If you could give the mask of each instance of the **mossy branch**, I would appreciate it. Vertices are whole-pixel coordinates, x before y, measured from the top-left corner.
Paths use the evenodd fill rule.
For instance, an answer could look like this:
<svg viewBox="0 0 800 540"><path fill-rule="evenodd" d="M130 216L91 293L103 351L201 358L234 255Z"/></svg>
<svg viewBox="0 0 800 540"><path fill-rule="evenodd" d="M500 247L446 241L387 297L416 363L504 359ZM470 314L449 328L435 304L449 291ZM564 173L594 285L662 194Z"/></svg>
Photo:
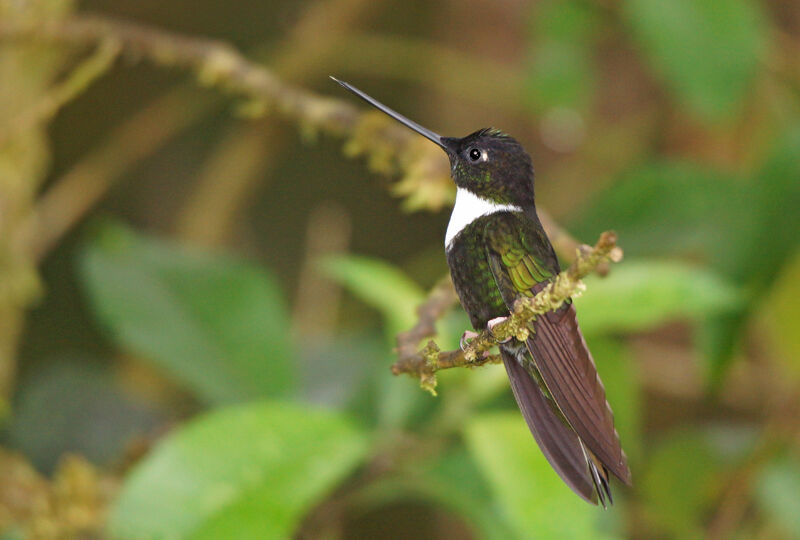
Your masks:
<svg viewBox="0 0 800 540"><path fill-rule="evenodd" d="M454 192L447 161L438 148L378 112L357 108L345 100L327 98L286 83L261 64L251 61L230 45L221 41L183 35L140 24L94 15L81 15L64 19L24 24L0 20L0 40L18 40L44 42L82 47L96 47L103 44L117 45L128 59L149 61L161 67L186 69L194 73L201 84L212 86L241 98L240 112L255 116L262 115L274 110L296 122L305 133L312 134L320 132L346 139L345 152L351 156L365 156L371 169L382 174L397 174L402 178L392 187L394 194L404 198L404 206L410 210L426 209L438 210L452 203ZM558 253L569 260L578 243L566 233L540 209L540 217ZM75 212L69 216L70 222L58 228L56 234L62 234L82 212ZM53 233L41 233L48 236L47 247L56 242Z"/></svg>
<svg viewBox="0 0 800 540"><path fill-rule="evenodd" d="M304 133L312 135L320 132L348 139L344 150L351 155L364 155L372 169L385 174L402 174L402 179L395 186L395 193L405 198L405 206L410 209L441 209L452 201L453 192L447 163L440 151L410 131L375 111L364 111L346 101L324 97L284 82L265 66L249 60L232 46L222 41L182 35L147 26L100 16L82 15L61 20L30 24L0 22L0 40L24 40L67 44L75 46L95 46L99 43L118 42L129 59L144 59L162 67L186 69L194 73L201 84L211 86L241 98L240 112L249 116L260 116L274 111L296 122Z"/></svg>
<svg viewBox="0 0 800 540"><path fill-rule="evenodd" d="M0 147L7 143L12 137L39 124L43 124L52 119L63 106L73 100L97 79L109 70L120 51L120 47L116 40L108 39L98 43L96 49L84 60L77 65L61 83L55 85L32 106L22 111L10 120L7 126L0 126Z"/></svg>
<svg viewBox="0 0 800 540"><path fill-rule="evenodd" d="M532 324L539 315L558 309L565 301L583 291L582 279L607 261L619 262L622 258L622 250L616 245L617 235L612 231L603 232L594 247L584 245L578 248L577 256L567 270L561 272L533 297L518 300L506 321L499 323L490 330L483 330L461 350L442 351L434 341L429 341L421 351L416 350L417 345L422 339L435 335L434 323L455 303L455 296L446 289L450 281L436 285L426 302L419 308L420 322L407 332L398 335L398 360L391 368L395 375L405 373L419 378L421 387L435 395L436 371L457 367L473 367L498 362L499 357L488 352L498 343L508 338L524 340L532 333Z"/></svg>

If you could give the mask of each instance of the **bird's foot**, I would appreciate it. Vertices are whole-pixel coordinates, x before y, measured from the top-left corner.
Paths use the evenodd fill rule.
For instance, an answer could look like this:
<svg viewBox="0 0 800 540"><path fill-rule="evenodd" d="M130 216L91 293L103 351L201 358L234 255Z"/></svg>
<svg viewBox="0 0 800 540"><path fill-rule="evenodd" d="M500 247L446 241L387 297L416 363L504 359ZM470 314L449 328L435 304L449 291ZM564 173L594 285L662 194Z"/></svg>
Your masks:
<svg viewBox="0 0 800 540"><path fill-rule="evenodd" d="M480 334L467 330L465 330L460 339L460 347L463 352L469 343L469 341L475 338Z"/></svg>
<svg viewBox="0 0 800 540"><path fill-rule="evenodd" d="M498 317L488 321L487 326L488 330L494 335L493 328L499 324L507 321L508 317ZM502 340L498 340L498 343L505 343L509 341L512 337L508 337Z"/></svg>

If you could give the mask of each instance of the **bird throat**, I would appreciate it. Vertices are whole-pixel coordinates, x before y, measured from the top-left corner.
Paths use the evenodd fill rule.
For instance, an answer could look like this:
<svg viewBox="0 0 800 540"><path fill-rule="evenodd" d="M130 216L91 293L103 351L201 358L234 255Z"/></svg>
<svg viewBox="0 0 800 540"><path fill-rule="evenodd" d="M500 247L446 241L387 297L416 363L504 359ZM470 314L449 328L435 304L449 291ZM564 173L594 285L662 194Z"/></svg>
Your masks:
<svg viewBox="0 0 800 540"><path fill-rule="evenodd" d="M483 216L503 211L522 212L523 210L520 206L505 204L499 204L496 202L482 198L464 188L458 188L455 203L446 232L445 239L445 249L447 250L455 237L466 227L475 220Z"/></svg>

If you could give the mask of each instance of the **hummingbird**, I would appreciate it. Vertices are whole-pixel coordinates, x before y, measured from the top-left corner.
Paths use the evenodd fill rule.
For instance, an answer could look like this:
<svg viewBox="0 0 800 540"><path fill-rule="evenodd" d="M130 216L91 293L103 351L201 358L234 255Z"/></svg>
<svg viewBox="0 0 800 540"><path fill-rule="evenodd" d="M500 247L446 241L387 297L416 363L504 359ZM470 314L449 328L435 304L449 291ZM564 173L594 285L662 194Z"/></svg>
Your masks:
<svg viewBox="0 0 800 540"><path fill-rule="evenodd" d="M401 115L348 83L330 78L371 105L439 146L449 158L451 176L457 188L455 202L445 235L445 253L455 289L475 331L491 328L508 317L517 299L534 296L561 271L558 259L537 215L534 193L534 172L531 157L514 138L495 128L483 128L462 138L444 137ZM512 338L498 344L513 394L531 432L549 463L568 486L584 500L605 507L613 502L609 482L610 472L626 485L631 485L631 473L614 424L613 414L593 359L578 325L575 306L568 300L560 308L538 317L533 324L531 336L525 342Z"/></svg>

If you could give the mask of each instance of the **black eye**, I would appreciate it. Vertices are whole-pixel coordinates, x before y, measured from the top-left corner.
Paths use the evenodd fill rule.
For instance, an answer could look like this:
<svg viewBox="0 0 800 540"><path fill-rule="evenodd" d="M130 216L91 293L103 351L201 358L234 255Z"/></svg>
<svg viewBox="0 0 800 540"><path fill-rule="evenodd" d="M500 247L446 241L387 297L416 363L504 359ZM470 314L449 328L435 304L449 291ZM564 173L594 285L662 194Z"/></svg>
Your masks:
<svg viewBox="0 0 800 540"><path fill-rule="evenodd" d="M471 161L476 162L480 160L482 156L482 154L479 149L475 148L470 148L472 149L468 150L468 155Z"/></svg>

